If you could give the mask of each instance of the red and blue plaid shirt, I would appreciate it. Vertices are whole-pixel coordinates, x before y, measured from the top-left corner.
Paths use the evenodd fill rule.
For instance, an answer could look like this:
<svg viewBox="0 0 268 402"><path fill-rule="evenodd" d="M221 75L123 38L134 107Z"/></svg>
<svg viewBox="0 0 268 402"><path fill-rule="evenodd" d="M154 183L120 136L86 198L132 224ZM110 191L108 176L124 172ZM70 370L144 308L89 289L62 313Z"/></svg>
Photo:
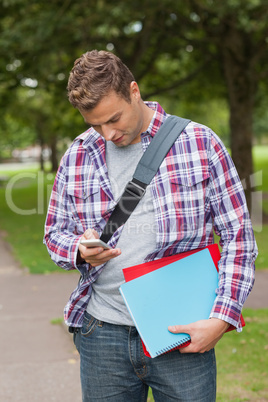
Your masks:
<svg viewBox="0 0 268 402"><path fill-rule="evenodd" d="M219 282L214 306L210 316L225 320L241 331L240 315L242 307L253 285L254 279L254 262L258 253L242 186L233 162L221 141L213 131L202 125L191 122L176 141L165 158L147 191L152 192L157 232L156 238L157 242L156 248L144 261L148 261L194 249L199 249L213 243L213 229L221 238L222 253L219 263ZM89 228L93 228L101 235L105 225L116 204L112 192L107 170L105 155L105 140L91 127L85 132L76 138L63 157L55 179L47 215L44 240L53 261L66 270L76 269L82 274L78 285L71 295L64 311L67 325L78 327L82 325L83 318L92 290L92 284L103 270L105 264L93 268L86 263L77 265L76 261L80 236ZM158 103L148 102L148 106L156 111L147 131L140 135L144 152L153 137L168 115ZM108 244L115 246L122 230L123 225L115 233Z"/></svg>

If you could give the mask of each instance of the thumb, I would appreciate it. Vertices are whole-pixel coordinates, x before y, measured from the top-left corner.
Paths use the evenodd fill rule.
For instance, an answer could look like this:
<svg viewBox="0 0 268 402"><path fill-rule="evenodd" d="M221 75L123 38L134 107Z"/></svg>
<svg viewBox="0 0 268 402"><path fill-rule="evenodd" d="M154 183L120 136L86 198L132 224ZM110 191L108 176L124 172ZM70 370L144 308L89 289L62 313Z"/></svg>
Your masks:
<svg viewBox="0 0 268 402"><path fill-rule="evenodd" d="M99 238L98 233L97 234L96 230L92 229L87 229L84 234L84 237L87 239L92 239Z"/></svg>
<svg viewBox="0 0 268 402"><path fill-rule="evenodd" d="M175 325L171 326L168 326L168 330L173 333L183 333L190 334L191 330L189 325Z"/></svg>

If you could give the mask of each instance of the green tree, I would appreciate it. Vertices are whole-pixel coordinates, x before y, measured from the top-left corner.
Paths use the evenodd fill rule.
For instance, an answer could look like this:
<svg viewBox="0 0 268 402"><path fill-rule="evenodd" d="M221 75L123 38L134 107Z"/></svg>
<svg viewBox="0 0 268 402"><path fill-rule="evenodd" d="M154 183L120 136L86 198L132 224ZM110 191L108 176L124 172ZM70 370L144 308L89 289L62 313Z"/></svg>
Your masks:
<svg viewBox="0 0 268 402"><path fill-rule="evenodd" d="M210 53L217 61L217 68L222 74L226 95L229 105L230 115L231 151L240 177L246 180L246 194L248 203L250 208L250 177L253 172L252 150L254 113L258 104L259 87L266 84L265 90L267 95L268 61L268 28L267 24L268 16L268 4L266 0L247 0L243 1L235 0L228 0L224 2L197 0L189 0L188 3L196 13L192 16L198 29L191 40L193 47L197 46L200 51ZM199 31L203 31L203 36L200 41Z"/></svg>

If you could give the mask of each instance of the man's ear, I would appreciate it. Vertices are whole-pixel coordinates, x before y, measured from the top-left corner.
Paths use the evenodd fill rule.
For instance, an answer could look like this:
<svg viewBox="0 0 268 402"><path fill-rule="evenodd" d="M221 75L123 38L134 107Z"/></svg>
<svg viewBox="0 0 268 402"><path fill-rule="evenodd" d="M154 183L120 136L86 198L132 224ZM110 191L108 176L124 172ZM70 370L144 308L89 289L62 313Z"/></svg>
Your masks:
<svg viewBox="0 0 268 402"><path fill-rule="evenodd" d="M133 98L138 101L140 100L141 96L140 92L139 87L136 81L132 81L130 85L130 96L132 100Z"/></svg>

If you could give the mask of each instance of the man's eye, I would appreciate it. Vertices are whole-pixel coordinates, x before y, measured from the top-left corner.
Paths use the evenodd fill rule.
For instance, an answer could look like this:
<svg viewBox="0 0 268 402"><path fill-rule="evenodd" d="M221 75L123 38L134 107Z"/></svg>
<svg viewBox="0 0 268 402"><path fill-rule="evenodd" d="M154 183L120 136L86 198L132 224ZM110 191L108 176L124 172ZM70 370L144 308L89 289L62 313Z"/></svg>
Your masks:
<svg viewBox="0 0 268 402"><path fill-rule="evenodd" d="M112 120L111 119L111 123L115 123L119 121L119 117L117 118L116 118Z"/></svg>

